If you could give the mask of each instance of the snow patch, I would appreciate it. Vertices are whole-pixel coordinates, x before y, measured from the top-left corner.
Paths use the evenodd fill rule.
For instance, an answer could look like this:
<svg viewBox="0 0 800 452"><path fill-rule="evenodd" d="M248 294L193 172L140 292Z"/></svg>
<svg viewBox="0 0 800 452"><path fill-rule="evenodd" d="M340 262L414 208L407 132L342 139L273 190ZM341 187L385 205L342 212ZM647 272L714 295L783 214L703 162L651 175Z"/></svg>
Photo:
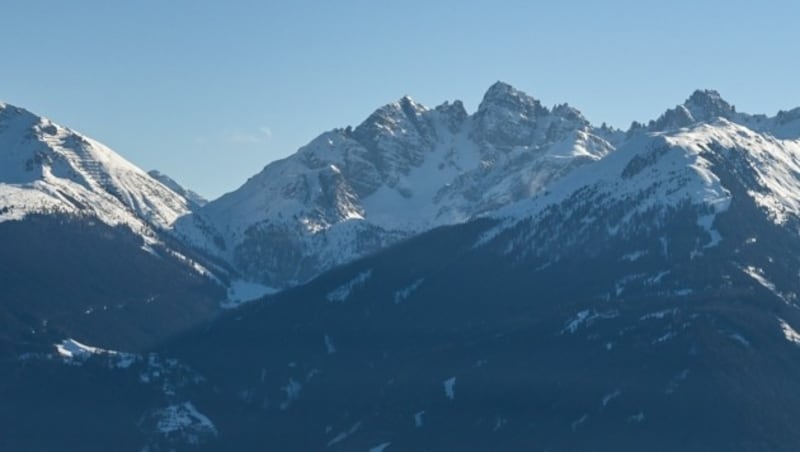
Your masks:
<svg viewBox="0 0 800 452"><path fill-rule="evenodd" d="M571 423L571 431L576 432L578 428L584 424L588 419L588 414L583 414L580 418L576 420Z"/></svg>
<svg viewBox="0 0 800 452"><path fill-rule="evenodd" d="M60 344L54 344L59 355L65 358L70 359L84 360L93 355L111 354L115 354L115 352L96 347L89 346L72 339L64 339Z"/></svg>
<svg viewBox="0 0 800 452"><path fill-rule="evenodd" d="M713 222L716 216L715 214L700 216L697 221L698 226L704 229L711 237L710 242L704 245L704 248L710 248L714 247L720 243L722 239L721 234L717 230L713 228Z"/></svg>
<svg viewBox="0 0 800 452"><path fill-rule="evenodd" d="M137 360L137 355L130 353L118 353L117 356L116 367L122 369L126 369L132 366Z"/></svg>
<svg viewBox="0 0 800 452"><path fill-rule="evenodd" d="M360 429L362 425L362 421L358 421L360 422L355 423L351 428L346 431L340 433L332 439L327 443L326 447L330 447L341 442L345 440L354 434Z"/></svg>
<svg viewBox="0 0 800 452"><path fill-rule="evenodd" d="M318 375L322 372L319 369L315 368L308 372L308 373L306 376L305 381L308 382L317 375Z"/></svg>
<svg viewBox="0 0 800 452"><path fill-rule="evenodd" d="M583 324L588 320L592 319L591 315L592 311L590 310L584 310L577 313L575 317L568 321L561 333L569 332L570 334L574 334L579 328Z"/></svg>
<svg viewBox="0 0 800 452"><path fill-rule="evenodd" d="M245 303L263 298L265 296L273 294L278 292L278 290L261 284L240 280L235 280L229 285L227 292L227 299L221 305L224 309L229 309L237 307Z"/></svg>
<svg viewBox="0 0 800 452"><path fill-rule="evenodd" d="M660 272L654 276L651 277L645 280L645 284L649 286L653 286L659 284L663 279L665 277L670 274L670 270L666 270Z"/></svg>
<svg viewBox="0 0 800 452"><path fill-rule="evenodd" d="M588 325L596 319L612 319L618 317L619 313L613 310L611 311L598 313L598 312L589 309L580 311L571 319L566 322L565 327L561 330L560 334L575 334L583 325Z"/></svg>
<svg viewBox="0 0 800 452"><path fill-rule="evenodd" d="M223 284L221 280L212 272L207 268L198 262L186 256L181 253L167 248L166 252L181 262L188 266L197 273L221 285Z"/></svg>
<svg viewBox="0 0 800 452"><path fill-rule="evenodd" d="M732 333L728 335L728 337L741 344L747 347L751 347L751 344L744 336L739 333Z"/></svg>
<svg viewBox="0 0 800 452"><path fill-rule="evenodd" d="M388 448L391 444L391 442L386 442L379 445L373 447L369 449L369 452L382 452Z"/></svg>
<svg viewBox="0 0 800 452"><path fill-rule="evenodd" d="M325 334L327 335L324 335L324 341L327 353L331 355L336 353L336 349L329 335Z"/></svg>
<svg viewBox="0 0 800 452"><path fill-rule="evenodd" d="M633 262L637 261L648 253L646 250L639 250L641 251L637 251L622 256L622 261Z"/></svg>
<svg viewBox="0 0 800 452"><path fill-rule="evenodd" d="M640 423L644 422L645 418L644 412L640 412L636 414L628 417L627 420L628 423Z"/></svg>
<svg viewBox="0 0 800 452"><path fill-rule="evenodd" d="M416 428L420 428L423 426L424 422L423 416L427 413L423 410L418 412L414 414L414 423Z"/></svg>
<svg viewBox="0 0 800 452"><path fill-rule="evenodd" d="M415 281L411 284L400 290L395 293L393 298L396 305L404 301L414 292L421 286L424 281L424 278Z"/></svg>
<svg viewBox="0 0 800 452"><path fill-rule="evenodd" d="M634 274L625 276L615 283L615 296L619 297L623 294L627 286L631 283L637 280L644 278L647 275L639 273L641 274Z"/></svg>
<svg viewBox="0 0 800 452"><path fill-rule="evenodd" d="M443 382L443 384L445 395L448 399L453 400L455 396L454 391L454 389L456 381L456 377L451 377Z"/></svg>
<svg viewBox="0 0 800 452"><path fill-rule="evenodd" d="M199 412L192 403L187 401L183 403L169 406L155 412L154 415L157 431L162 435L171 439L179 439L189 444L194 445L201 444L211 438L218 436L217 428L207 416Z"/></svg>
<svg viewBox="0 0 800 452"><path fill-rule="evenodd" d="M742 269L745 273L756 281L761 285L769 290L774 293L777 292L775 285L768 280L764 275L764 271L762 269L752 266L748 266Z"/></svg>
<svg viewBox="0 0 800 452"><path fill-rule="evenodd" d="M654 345L666 342L672 339L676 336L676 333L672 331L669 331L659 337L654 340L653 340L652 344Z"/></svg>
<svg viewBox="0 0 800 452"><path fill-rule="evenodd" d="M743 272L752 278L763 287L785 302L790 303L794 295L792 294L787 295L780 292L774 284L766 278L763 270L753 266L746 266L748 267L742 268Z"/></svg>
<svg viewBox="0 0 800 452"><path fill-rule="evenodd" d="M679 308L674 308L672 309L668 309L650 313L644 315L639 318L640 321L655 319L662 319L668 316L674 316L679 312Z"/></svg>
<svg viewBox="0 0 800 452"><path fill-rule="evenodd" d="M784 319L778 318L779 323L782 331L786 340L795 344L800 345L800 334L788 324Z"/></svg>
<svg viewBox="0 0 800 452"><path fill-rule="evenodd" d="M286 393L286 401L282 402L280 406L281 410L285 410L289 408L293 402L299 398L302 389L302 385L291 377L286 386L281 387L282 391Z"/></svg>
<svg viewBox="0 0 800 452"><path fill-rule="evenodd" d="M105 356L110 358L110 366L122 369L128 368L138 359L135 354L104 349L87 345L70 338L64 340L60 343L54 345L59 356L61 356L66 362L76 364L81 364L92 356Z"/></svg>
<svg viewBox="0 0 800 452"><path fill-rule="evenodd" d="M616 389L616 390L610 393L605 395L602 400L602 406L605 407L613 400L620 396L622 393L620 389Z"/></svg>
<svg viewBox="0 0 800 452"><path fill-rule="evenodd" d="M329 302L342 302L346 301L354 290L363 286L368 281L372 274L372 269L360 273L353 279L328 293L326 297Z"/></svg>

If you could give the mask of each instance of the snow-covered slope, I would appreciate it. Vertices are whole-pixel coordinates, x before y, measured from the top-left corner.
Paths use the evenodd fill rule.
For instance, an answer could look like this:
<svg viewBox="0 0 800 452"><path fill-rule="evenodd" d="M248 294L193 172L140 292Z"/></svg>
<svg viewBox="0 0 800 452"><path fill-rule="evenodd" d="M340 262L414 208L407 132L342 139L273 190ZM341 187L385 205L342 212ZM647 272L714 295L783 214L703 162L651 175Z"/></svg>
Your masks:
<svg viewBox="0 0 800 452"><path fill-rule="evenodd" d="M687 99L685 103L667 111L656 120L650 122L648 128L652 131L666 131L689 127L701 123L712 123L721 118L738 124L757 132L762 133L780 139L795 140L800 138L800 107L789 111L781 111L772 117L761 114L752 114L737 112L735 107L722 98L719 92L712 90L697 90Z"/></svg>
<svg viewBox="0 0 800 452"><path fill-rule="evenodd" d="M324 133L290 157L271 164L237 190L214 201L177 224L179 233L197 246L231 261L249 278L278 287L300 283L336 265L370 253L406 237L442 225L459 223L487 214L510 203L533 196L564 175L609 153L623 134L607 128L593 128L578 111L564 104L548 110L535 99L499 81L489 89L475 114L469 115L459 101L429 109L407 97L378 109L359 126Z"/></svg>
<svg viewBox="0 0 800 452"><path fill-rule="evenodd" d="M689 236L693 242L681 248L691 260L727 239L718 226L717 218L729 209L735 194L739 204L751 203L774 224L798 231L800 220L800 124L780 119L781 115L771 118L735 113L716 93L698 90L685 104L667 112L647 129L632 130L627 140L614 152L597 162L574 171L548 187L546 192L498 210L494 215L506 220L482 238L479 244L504 243L508 254L540 257L550 263L555 259L568 258L602 248L615 250L619 255L640 257L649 253L670 254L674 241ZM652 249L638 240L661 241ZM689 228L677 234L674 229L678 222ZM676 112L683 112L685 121L675 121ZM627 249L637 245L642 249Z"/></svg>
<svg viewBox="0 0 800 452"><path fill-rule="evenodd" d="M151 177L157 180L169 188L174 192L180 195L187 200L191 209L195 209L203 206L208 203L208 200L201 195L190 189L186 188L169 176L157 170L151 170L147 172Z"/></svg>
<svg viewBox="0 0 800 452"><path fill-rule="evenodd" d="M109 225L126 225L150 242L154 240L156 231L170 228L174 221L189 212L187 199L178 194L99 142L17 107L0 103L0 221L17 220L34 213L58 213L95 217Z"/></svg>

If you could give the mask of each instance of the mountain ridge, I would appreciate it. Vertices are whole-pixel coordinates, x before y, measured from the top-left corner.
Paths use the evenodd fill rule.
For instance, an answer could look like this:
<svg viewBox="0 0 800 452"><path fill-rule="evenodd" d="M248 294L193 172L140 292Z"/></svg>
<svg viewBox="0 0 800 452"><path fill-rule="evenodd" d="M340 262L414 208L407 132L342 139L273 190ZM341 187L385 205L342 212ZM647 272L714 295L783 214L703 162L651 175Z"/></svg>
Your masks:
<svg viewBox="0 0 800 452"><path fill-rule="evenodd" d="M592 128L578 111L564 104L549 110L538 101L500 81L489 89L482 104L472 116L466 113L461 102L446 103L430 109L407 96L377 109L359 126L325 132L291 156L271 164L237 190L222 196L180 222L177 229L187 240L213 254L227 257L247 276L277 288L300 283L329 268L374 251L432 227L466 221L537 192L547 184L580 165L599 159L614 147L607 141L620 139L622 132ZM294 270L286 275L268 255L282 255L281 264ZM273 245L277 241L292 243L285 247Z"/></svg>
<svg viewBox="0 0 800 452"><path fill-rule="evenodd" d="M21 199L23 192L29 192L34 199L32 209L35 213L40 206L68 212L89 211L111 225L125 224L146 236L149 228L166 229L179 217L188 213L186 200L104 145L88 137L21 108L3 104L0 108L0 134L3 164L0 180L5 191L14 192L3 202L7 208L10 204L9 199ZM24 206L16 206L5 211L6 219L19 209L18 217L27 214Z"/></svg>
<svg viewBox="0 0 800 452"><path fill-rule="evenodd" d="M569 106L546 108L500 84L479 118L454 103L430 109L406 98L382 108L356 129L338 129L321 135L295 156L270 165L246 183L248 190L180 218L202 228L203 212L216 211L231 221L231 230L249 238L238 252L251 252L252 277L267 256L275 267L327 256L305 252L303 246L344 255L342 260L319 261L304 275L291 266L282 277L298 284L227 312L214 312L208 302L220 298L198 274L176 273L191 282L174 286L174 275L160 270L143 279L107 264L110 255L137 259L146 275L154 261L171 264L141 249L141 236L100 225L101 235L77 219L69 228L47 215L0 223L0 230L20 229L22 235L1 235L5 249L23 249L32 236L46 250L40 230L61 233L69 262L81 261L103 236L112 244L86 267L68 266L88 287L115 277L134 279L121 286L103 287L88 304L83 293L73 294L82 309L57 323L63 302L24 314L0 309L0 322L14 325L11 346L0 340L0 369L4 371L0 448L25 449L35 437L40 448L160 450L263 450L264 444L287 450L364 450L392 447L402 450L528 449L533 445L554 450L792 450L798 444L800 323L800 146L791 112L768 119L739 113L711 91L699 92L654 130L642 126L625 132L587 126ZM130 339L95 336L109 315L129 316L133 310L146 333L152 320L191 319L145 347L125 348ZM17 252L0 256L5 289L15 282L23 256L27 278L11 293L25 295L37 282L38 256ZM234 208L285 219L263 228L236 230ZM108 307L108 293L124 290L136 296ZM99 435L83 435L86 419L108 426ZM191 316L200 295L213 316ZM175 290L180 304L150 297ZM497 106L506 101L525 114L515 116ZM437 186L443 173L452 177L450 186ZM232 243L221 237L221 254ZM298 235L297 224L314 234Z"/></svg>
<svg viewBox="0 0 800 452"><path fill-rule="evenodd" d="M563 103L547 108L536 99L506 83L498 81L487 90L477 109L469 114L460 101L446 102L430 109L407 96L376 109L359 126L336 129L323 133L291 156L269 164L238 189L208 203L159 172L144 176L134 171L150 192L141 195L127 186L111 183L108 199L116 205L98 212L117 212L105 221L114 224L122 220L149 240L161 230L234 267L244 279L280 289L299 284L332 267L366 255L433 227L464 222L478 217L503 215L511 206L549 191L550 186L582 167L601 161L621 148L637 142L639 134L668 134L724 119L765 137L790 142L800 136L800 107L771 117L740 113L715 90L696 90L682 103L644 126L635 124L627 131L594 126L575 108ZM57 149L69 138L68 147L101 147L99 143L26 112L33 122L28 126L32 140ZM8 217L16 209L12 200L33 192L35 201L74 212L76 199L74 191L22 189L20 185L5 184L4 216ZM105 191L103 183L114 182L109 170L96 162L92 168L69 169L84 183L83 189ZM53 168L36 153L25 164ZM12 111L25 111L9 105L3 108L6 119ZM22 170L11 176L6 169L5 179L19 178ZM54 179L71 181L68 174L60 174ZM87 205L107 205L93 198ZM150 198L167 200L165 208ZM98 170L102 184L91 179Z"/></svg>
<svg viewBox="0 0 800 452"><path fill-rule="evenodd" d="M498 82L489 87L475 113L468 113L460 101L446 102L430 109L407 96L378 108L359 125L324 132L293 155L268 165L239 189L225 195L181 221L176 229L185 239L209 253L226 258L248 278L280 289L304 282L320 272L369 253L430 228L494 215L497 210L545 192L548 186L578 168L604 158L641 134L668 133L723 118L762 134L790 140L800 136L800 108L771 117L740 113L715 90L696 90L686 101L644 126L635 123L628 131L593 126L576 108L561 103L549 109L534 98L504 82Z"/></svg>

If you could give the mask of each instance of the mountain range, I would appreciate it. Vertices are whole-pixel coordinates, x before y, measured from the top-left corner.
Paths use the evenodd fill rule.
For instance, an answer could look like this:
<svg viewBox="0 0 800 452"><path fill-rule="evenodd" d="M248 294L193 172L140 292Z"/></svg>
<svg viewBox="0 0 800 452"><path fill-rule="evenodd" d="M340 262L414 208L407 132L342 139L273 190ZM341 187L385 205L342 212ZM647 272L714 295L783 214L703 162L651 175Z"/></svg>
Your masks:
<svg viewBox="0 0 800 452"><path fill-rule="evenodd" d="M6 327L0 342L1 448L11 450L264 450L659 450L794 450L800 439L794 421L798 416L800 247L800 108L769 117L738 112L715 91L701 90L648 124L635 123L626 131L594 126L567 104L550 108L501 81L489 88L476 112L470 115L458 101L428 109L407 97L378 109L360 125L324 133L290 157L270 164L237 190L209 202L160 173L142 171L94 140L16 107L0 106L0 231L3 298L0 320ZM238 306L249 291L264 298Z"/></svg>
<svg viewBox="0 0 800 452"><path fill-rule="evenodd" d="M624 136L623 132L592 127L578 111L565 104L548 109L529 96L504 83L497 83L488 90L476 113L469 115L458 101L430 109L406 97L378 109L360 125L326 132L286 159L271 163L237 190L210 203L177 223L176 232L191 244L234 265L246 278L278 289L300 284L335 266L369 254L408 237L439 226L461 223L490 214L499 208L536 195L550 183L582 165L596 161L609 153Z"/></svg>

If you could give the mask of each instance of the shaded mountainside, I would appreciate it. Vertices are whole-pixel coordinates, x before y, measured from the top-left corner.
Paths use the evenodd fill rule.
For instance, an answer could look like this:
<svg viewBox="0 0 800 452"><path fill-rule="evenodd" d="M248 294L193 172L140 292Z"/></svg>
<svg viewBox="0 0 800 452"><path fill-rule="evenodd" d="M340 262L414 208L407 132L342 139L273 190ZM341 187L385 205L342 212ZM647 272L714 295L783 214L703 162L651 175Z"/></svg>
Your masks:
<svg viewBox="0 0 800 452"><path fill-rule="evenodd" d="M71 337L100 346L133 350L144 348L201 322L207 321L217 312L219 303L225 296L224 290L211 281L191 270L185 262L170 254L165 247L146 247L140 236L123 226L111 227L94 218L65 216L29 215L24 220L0 223L0 285L0 310L8 322L3 330L4 339L18 345L37 344L40 333L50 337Z"/></svg>
<svg viewBox="0 0 800 452"><path fill-rule="evenodd" d="M797 414L798 347L788 325L800 325L796 309L738 269L734 246L699 259L685 271L702 274L702 283L689 283L677 294L666 284L631 290L625 297L609 300L597 296L632 271L654 270L666 262L620 265L616 253L560 263L538 272L528 260L511 264L500 248L471 246L491 224L474 224L434 231L374 257L327 274L308 285L246 307L157 350L160 356L174 357L204 378L197 381L175 376L177 383L141 382L149 367L142 361L120 370L113 359L93 355L82 367L60 365L58 359L32 361L14 374L11 394L19 399L2 409L4 419L12 419L11 407L34 400L65 407L94 406L122 436L76 435L86 419L62 420L51 411L32 419L14 413L6 445L27 444L34 425L58 425L41 444L76 444L81 450L100 450L112 444L119 450L139 450L145 445L196 450L263 450L264 444L283 450L365 450L390 442L390 450L484 450L489 449L596 450L792 450L799 439L794 424ZM203 415L173 430L147 420L164 416L164 409L188 403ZM72 375L49 383L45 392L34 386L41 372ZM690 215L670 225L676 236L694 223ZM762 223L752 228L781 237L782 229ZM783 234L783 249L797 249L797 239ZM745 236L756 231L732 218ZM675 256L670 263L686 265L688 258ZM202 428L204 418L213 423L213 429ZM127 392L111 392L111 387L124 386ZM188 447L199 434L201 446Z"/></svg>
<svg viewBox="0 0 800 452"><path fill-rule="evenodd" d="M502 217L433 229L370 256L326 272L309 283L244 306L151 349L151 355L130 355L77 347L81 352L20 357L4 379L1 446L13 449L32 444L43 450L67 443L83 450L252 450L543 450L795 450L800 438L795 422L800 412L800 318L796 294L800 292L800 239L795 199L797 149L795 143L766 137L729 120L658 132L636 132L628 143L590 168L576 169L533 198L502 210ZM58 415L83 405L118 434L81 435L85 420ZM24 404L54 407L40 414L18 413ZM36 378L58 374L42 392ZM45 437L35 434L43 426L54 426Z"/></svg>
<svg viewBox="0 0 800 452"><path fill-rule="evenodd" d="M626 296L607 301L601 294L644 264L621 267L616 256L564 262L536 272L528 260L511 266L498 250L469 251L474 233L463 228L435 232L396 250L325 277L265 305L251 307L167 349L205 375L220 392L201 390L187 394L216 424L221 432L217 446L256 451L262 442L286 449L364 450L389 442L395 450L475 450L524 448L538 450L641 450L644 446L658 450L791 450L798 439L793 421L797 414L797 344L787 339L784 322L799 325L796 310L720 256L703 258L685 270L701 279L675 291L667 284L631 290ZM248 358L230 358L231 349ZM448 258L430 260L431 251Z"/></svg>

